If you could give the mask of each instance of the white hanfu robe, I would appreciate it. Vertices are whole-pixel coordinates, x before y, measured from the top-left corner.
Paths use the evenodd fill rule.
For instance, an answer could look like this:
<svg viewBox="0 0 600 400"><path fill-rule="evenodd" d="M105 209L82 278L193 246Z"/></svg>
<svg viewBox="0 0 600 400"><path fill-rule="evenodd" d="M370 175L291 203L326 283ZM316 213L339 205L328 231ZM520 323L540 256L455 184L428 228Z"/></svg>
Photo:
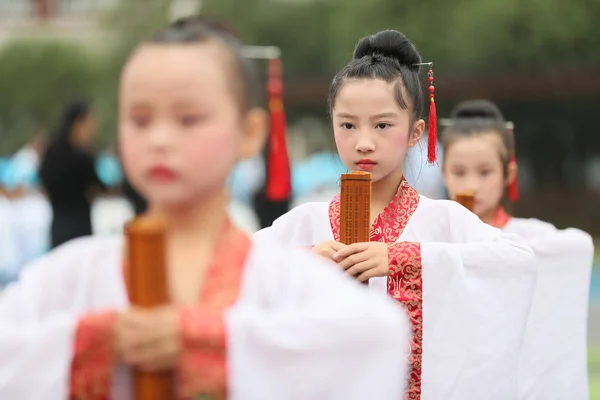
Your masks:
<svg viewBox="0 0 600 400"><path fill-rule="evenodd" d="M432 200L420 195L403 180L394 199L375 220L371 229L371 240L389 243L389 277L370 278L369 289L375 292L389 295L405 305L411 318L414 332L407 399L440 400L511 400L517 397L517 365L537 276L537 263L531 248L522 240L483 223L473 214L457 203L443 200ZM339 196L330 203L309 203L292 210L274 222L272 226L256 233L254 240L270 242L276 239L289 247L308 247L330 240L339 240L340 220Z"/></svg>
<svg viewBox="0 0 600 400"><path fill-rule="evenodd" d="M306 253L285 250L273 243L254 244L240 231L228 227L231 232L220 236L214 252L218 255L208 267L199 305L181 307L180 323L182 350L177 370L178 398L195 398L259 400L332 400L363 399L398 400L405 389L409 355L410 323L396 303L376 295L336 272L334 267ZM80 238L65 244L25 269L20 280L0 295L0 399L39 400L130 398L129 375L124 367L113 367L112 326L117 310L128 307L127 267L122 265L123 237Z"/></svg>
<svg viewBox="0 0 600 400"><path fill-rule="evenodd" d="M594 253L593 241L589 234L574 228L559 230L551 224L535 219L512 218L500 207L491 223L507 232L517 234L527 240L537 256L539 265L539 274L519 367L519 400L587 400L589 396L589 389L587 367L587 322L589 303L589 292Z"/></svg>

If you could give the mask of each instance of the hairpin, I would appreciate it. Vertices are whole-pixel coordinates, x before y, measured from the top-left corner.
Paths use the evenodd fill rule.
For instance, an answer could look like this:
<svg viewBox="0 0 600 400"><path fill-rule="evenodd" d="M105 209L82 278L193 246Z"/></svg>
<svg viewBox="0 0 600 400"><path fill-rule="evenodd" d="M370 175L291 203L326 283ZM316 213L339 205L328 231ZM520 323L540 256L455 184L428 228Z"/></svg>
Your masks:
<svg viewBox="0 0 600 400"><path fill-rule="evenodd" d="M433 84L434 79L433 70L433 62L427 62L414 64L411 66L429 66L428 76L429 84L429 96L430 102L428 124L428 162L433 165L437 159L437 126L436 109L434 93L435 92L435 88Z"/></svg>

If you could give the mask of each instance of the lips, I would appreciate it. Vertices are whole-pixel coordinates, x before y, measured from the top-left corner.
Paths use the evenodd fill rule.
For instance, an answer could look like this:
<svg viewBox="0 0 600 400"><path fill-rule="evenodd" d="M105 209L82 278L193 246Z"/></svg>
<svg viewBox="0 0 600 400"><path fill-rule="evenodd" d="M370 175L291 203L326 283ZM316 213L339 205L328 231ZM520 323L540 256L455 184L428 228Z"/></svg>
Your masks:
<svg viewBox="0 0 600 400"><path fill-rule="evenodd" d="M361 170L365 171L369 171L373 169L377 164L377 163L369 159L363 159L356 162L357 167Z"/></svg>
<svg viewBox="0 0 600 400"><path fill-rule="evenodd" d="M171 169L163 165L156 165L149 170L149 176L152 180L160 182L167 182L173 180L176 176L175 172Z"/></svg>

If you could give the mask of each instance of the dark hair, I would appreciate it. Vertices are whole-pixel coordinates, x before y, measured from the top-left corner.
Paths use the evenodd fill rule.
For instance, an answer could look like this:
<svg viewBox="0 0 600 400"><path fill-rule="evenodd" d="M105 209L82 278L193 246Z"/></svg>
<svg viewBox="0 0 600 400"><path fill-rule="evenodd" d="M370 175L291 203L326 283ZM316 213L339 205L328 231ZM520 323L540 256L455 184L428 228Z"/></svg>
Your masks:
<svg viewBox="0 0 600 400"><path fill-rule="evenodd" d="M145 43L164 44L191 44L204 43L212 40L216 40L223 44L231 56L233 61L235 72L235 79L238 84L233 86L240 91L240 102L243 109L248 109L254 105L255 83L255 78L252 66L248 59L243 56L242 52L243 48L243 44L231 27L219 21L197 16L179 19L174 22L148 39Z"/></svg>
<svg viewBox="0 0 600 400"><path fill-rule="evenodd" d="M455 106L451 113L451 125L443 131L441 139L445 153L453 141L461 137L468 137L480 134L484 132L493 132L498 134L502 140L503 146L500 153L503 164L506 168L510 160L510 155L512 147L512 138L507 129L505 120L500 110L497 105L487 100L474 100L464 101Z"/></svg>
<svg viewBox="0 0 600 400"><path fill-rule="evenodd" d="M58 142L69 141L69 137L71 133L72 128L75 123L87 117L91 112L91 108L89 103L83 100L75 100L68 103L63 110L59 124L55 133L54 142Z"/></svg>
<svg viewBox="0 0 600 400"><path fill-rule="evenodd" d="M408 96L412 107L412 116L415 121L421 116L424 99L419 77L421 57L414 44L409 41L403 33L393 30L386 30L361 39L358 43L354 51L353 59L337 73L332 82L329 93L329 112L333 110L336 96L340 88L347 79L379 79L389 82L396 82L395 91L396 100L402 109L409 109L409 105L405 100L404 95Z"/></svg>

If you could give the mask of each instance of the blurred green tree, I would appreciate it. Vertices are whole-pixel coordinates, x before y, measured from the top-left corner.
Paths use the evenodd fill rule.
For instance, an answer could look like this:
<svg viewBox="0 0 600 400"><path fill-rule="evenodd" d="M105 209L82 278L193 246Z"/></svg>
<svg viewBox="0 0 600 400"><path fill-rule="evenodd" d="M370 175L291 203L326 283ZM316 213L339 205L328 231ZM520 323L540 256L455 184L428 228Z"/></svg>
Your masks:
<svg viewBox="0 0 600 400"><path fill-rule="evenodd" d="M600 52L596 51L600 43L600 26L596 22L596 16L600 14L600 3L577 0L567 2L534 0L525 3L515 0L489 0L476 2L464 0L443 1L439 0L324 0L302 1L247 0L243 2L232 0L202 0L203 12L232 20L248 42L277 45L285 49L286 64L293 73L330 73L349 59L354 45L359 38L383 29L396 29L405 33L418 46L424 57L443 65L446 71L482 71L530 69L587 64L596 65L600 60Z"/></svg>
<svg viewBox="0 0 600 400"><path fill-rule="evenodd" d="M436 61L436 75L514 73L521 71L543 72L581 66L598 66L600 62L600 24L595 23L595 17L600 14L600 2L573 0L568 2L533 0L524 3L511 0L466 1L414 0L201 0L201 13L230 20L247 43L258 45L275 45L282 48L287 80L329 80L338 68L350 58L355 44L359 38L383 29L397 29L404 32L419 48L425 60ZM167 22L170 0L123 0L118 8L99 16L101 23L113 37L102 54L73 43L41 41L22 41L11 43L0 51L0 152L12 151L25 141L25 136L36 124L51 129L62 102L74 96L89 97L94 100L101 122L101 133L104 143L115 135L117 109L116 105L118 75L124 61L137 42ZM568 79L572 77L558 75L557 79Z"/></svg>
<svg viewBox="0 0 600 400"><path fill-rule="evenodd" d="M52 130L65 101L75 98L91 98L93 94L95 71L93 56L80 45L70 43L32 40L11 42L0 51L0 144L0 152L10 152L21 146L36 129Z"/></svg>

